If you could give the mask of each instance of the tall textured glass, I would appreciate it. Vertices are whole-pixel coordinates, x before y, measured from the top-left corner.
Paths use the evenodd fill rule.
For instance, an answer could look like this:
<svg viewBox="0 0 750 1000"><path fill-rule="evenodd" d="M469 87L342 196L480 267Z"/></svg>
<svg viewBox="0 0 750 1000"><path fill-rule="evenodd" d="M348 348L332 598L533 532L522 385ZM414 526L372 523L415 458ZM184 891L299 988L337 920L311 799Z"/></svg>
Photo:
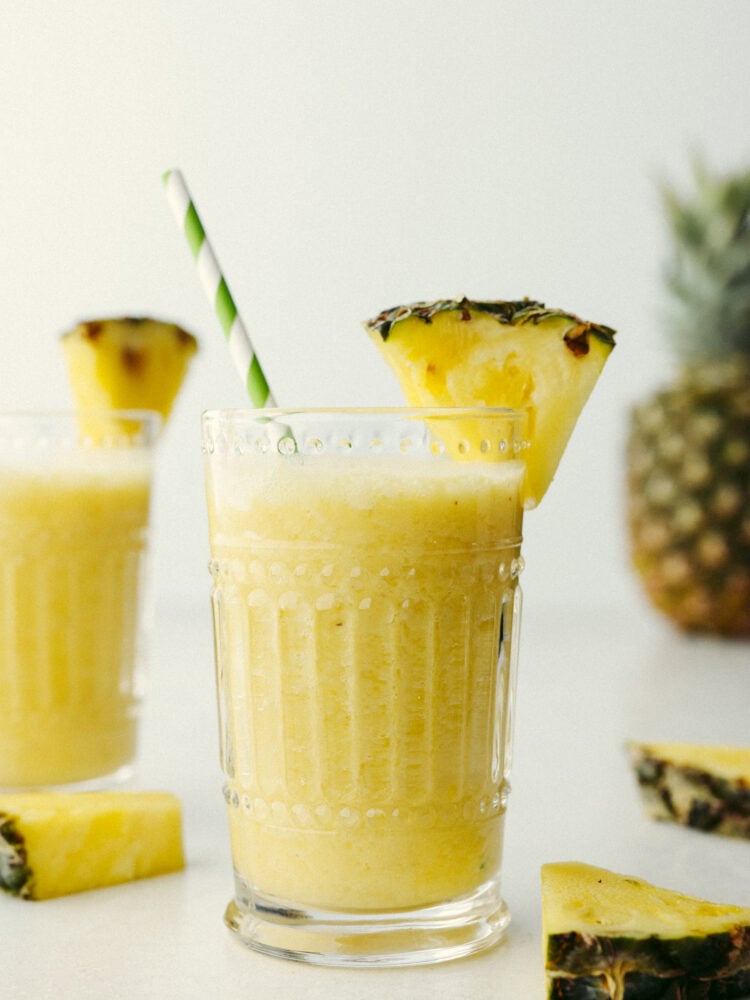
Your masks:
<svg viewBox="0 0 750 1000"><path fill-rule="evenodd" d="M130 776L136 755L138 714L143 685L144 628L148 619L147 583L149 508L153 450L160 423L159 415L144 411L0 414L0 706L0 788L95 786L120 782Z"/></svg>
<svg viewBox="0 0 750 1000"><path fill-rule="evenodd" d="M523 462L519 414L505 410L401 410L217 411L203 415L221 747L236 886L225 920L245 942L259 951L320 964L400 965L441 961L488 947L500 938L510 918L500 893L501 852L507 799L520 591Z"/></svg>

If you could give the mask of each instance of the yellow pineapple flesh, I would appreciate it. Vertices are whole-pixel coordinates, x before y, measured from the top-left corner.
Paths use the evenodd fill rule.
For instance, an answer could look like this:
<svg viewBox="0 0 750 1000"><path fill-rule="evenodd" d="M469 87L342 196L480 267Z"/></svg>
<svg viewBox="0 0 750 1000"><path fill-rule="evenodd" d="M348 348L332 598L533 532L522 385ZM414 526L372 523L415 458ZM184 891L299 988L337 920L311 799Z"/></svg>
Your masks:
<svg viewBox="0 0 750 1000"><path fill-rule="evenodd" d="M409 405L508 407L526 414L526 506L534 506L542 499L553 477L579 415L614 345L614 331L608 327L583 321L572 315L530 300L481 302L466 299L422 302L387 310L364 325L395 374Z"/></svg>
<svg viewBox="0 0 750 1000"><path fill-rule="evenodd" d="M123 317L82 322L62 336L62 343L76 406L80 409L100 410L117 409L145 409L157 411L166 420L186 375L191 360L197 349L197 341L194 336L175 324L149 318Z"/></svg>
<svg viewBox="0 0 750 1000"><path fill-rule="evenodd" d="M184 867L180 803L176 797L166 792L29 792L0 795L0 890L24 899L41 900L177 871Z"/></svg>

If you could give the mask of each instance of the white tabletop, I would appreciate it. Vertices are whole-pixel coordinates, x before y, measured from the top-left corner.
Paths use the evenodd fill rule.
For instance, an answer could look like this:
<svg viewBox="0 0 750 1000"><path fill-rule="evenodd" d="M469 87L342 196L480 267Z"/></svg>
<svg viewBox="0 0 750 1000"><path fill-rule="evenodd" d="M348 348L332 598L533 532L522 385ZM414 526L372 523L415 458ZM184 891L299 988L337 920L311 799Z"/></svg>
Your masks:
<svg viewBox="0 0 750 1000"><path fill-rule="evenodd" d="M158 631L143 736L139 787L174 790L183 801L187 866L184 872L44 902L0 898L0 938L3 954L0 995L18 1000L177 998L348 1000L465 1000L532 1000L543 997L540 924L539 871L542 862L575 859L642 876L661 885L717 901L750 905L750 844L649 821L643 814L623 749L625 739L749 743L750 644L683 638L644 607L625 611L599 606L580 593L558 608L535 608L528 596L523 619L514 763L504 865L504 893L514 917L504 944L490 953L434 967L394 970L341 970L312 967L257 955L238 944L221 920L232 882L218 759L209 607L157 612Z"/></svg>

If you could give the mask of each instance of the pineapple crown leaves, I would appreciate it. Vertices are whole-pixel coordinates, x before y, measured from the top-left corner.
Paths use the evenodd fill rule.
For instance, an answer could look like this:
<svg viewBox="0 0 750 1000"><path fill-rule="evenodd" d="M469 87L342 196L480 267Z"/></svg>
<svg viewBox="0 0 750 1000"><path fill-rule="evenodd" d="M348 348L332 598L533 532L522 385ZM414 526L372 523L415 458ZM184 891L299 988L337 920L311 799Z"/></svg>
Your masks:
<svg viewBox="0 0 750 1000"><path fill-rule="evenodd" d="M697 157L693 162L695 190L691 197L682 197L669 185L661 184L661 196L673 243L673 252L664 269L664 280L670 299L665 311L665 319L675 352L685 362L737 354L750 355L750 170L725 176L711 174Z"/></svg>
<svg viewBox="0 0 750 1000"><path fill-rule="evenodd" d="M499 323L509 325L535 324L554 318L567 319L585 335L592 334L607 343L614 344L615 331L608 326L585 322L571 313L545 307L544 303L526 298L521 300L505 301L501 300L479 301L464 297L460 299L447 299L419 302L404 306L399 306L384 310L377 316L365 323L365 327L380 334L383 340L387 340L393 325L413 316L429 324L437 313L449 311L461 312L464 319L469 320L472 312L486 313L496 318Z"/></svg>

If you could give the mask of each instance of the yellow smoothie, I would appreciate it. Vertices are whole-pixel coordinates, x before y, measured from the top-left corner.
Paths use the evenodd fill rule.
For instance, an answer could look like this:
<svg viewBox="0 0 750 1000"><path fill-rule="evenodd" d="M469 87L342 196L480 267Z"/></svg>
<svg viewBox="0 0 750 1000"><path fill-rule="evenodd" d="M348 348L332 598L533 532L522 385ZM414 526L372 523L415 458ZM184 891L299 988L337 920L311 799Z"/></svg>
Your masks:
<svg viewBox="0 0 750 1000"><path fill-rule="evenodd" d="M511 651L519 594L522 464L513 460L495 464L341 455L261 460L251 454L234 458L230 451L209 461L208 499L222 748L233 858L239 884L262 896L330 909L392 909L424 906L469 893L498 874L510 752Z"/></svg>
<svg viewBox="0 0 750 1000"><path fill-rule="evenodd" d="M58 785L78 782L114 772L134 759L137 708L140 693L138 629L149 505L150 459L141 449L117 453L101 449L75 451L14 455L5 449L0 457L0 699L3 708L0 729L0 786Z"/></svg>

